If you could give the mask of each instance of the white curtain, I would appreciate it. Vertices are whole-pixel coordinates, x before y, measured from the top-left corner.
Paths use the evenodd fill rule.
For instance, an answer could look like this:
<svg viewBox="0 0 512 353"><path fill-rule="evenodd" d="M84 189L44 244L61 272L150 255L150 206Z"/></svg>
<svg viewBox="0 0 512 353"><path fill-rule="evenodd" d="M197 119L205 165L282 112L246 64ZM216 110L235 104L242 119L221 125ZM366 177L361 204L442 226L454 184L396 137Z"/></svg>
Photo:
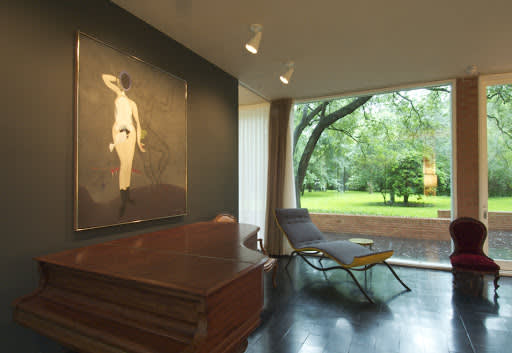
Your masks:
<svg viewBox="0 0 512 353"><path fill-rule="evenodd" d="M239 222L257 225L261 228L258 234L258 238L264 239L265 231L265 221L267 197L268 142L269 111L270 103L263 103L254 105L243 105L239 106Z"/></svg>
<svg viewBox="0 0 512 353"><path fill-rule="evenodd" d="M286 161L284 193L283 198L283 208L295 208L296 206L295 179L294 175L293 154L293 134L295 126L294 125L294 110L292 105L290 116L289 125L287 135L287 142Z"/></svg>
<svg viewBox="0 0 512 353"><path fill-rule="evenodd" d="M293 160L293 134L295 126L294 125L294 110L292 105L287 136L286 166L285 173L285 179L283 201L283 208L296 208L296 203L295 182ZM285 236L285 240L283 243L283 250L284 254L290 254L294 251L291 246L288 242Z"/></svg>

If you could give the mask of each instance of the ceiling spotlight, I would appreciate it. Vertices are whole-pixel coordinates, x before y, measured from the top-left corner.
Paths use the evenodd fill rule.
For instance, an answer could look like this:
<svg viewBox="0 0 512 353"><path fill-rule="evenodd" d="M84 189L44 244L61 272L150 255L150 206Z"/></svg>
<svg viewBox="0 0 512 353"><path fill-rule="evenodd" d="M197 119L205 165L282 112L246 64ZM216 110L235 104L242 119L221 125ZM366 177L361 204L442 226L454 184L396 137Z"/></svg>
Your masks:
<svg viewBox="0 0 512 353"><path fill-rule="evenodd" d="M477 66L473 64L468 66L465 71L467 75L472 76L477 76L479 72Z"/></svg>
<svg viewBox="0 0 512 353"><path fill-rule="evenodd" d="M289 82L294 71L294 63L295 62L291 61L286 64L287 70L284 74L280 76L280 79L283 84L287 85Z"/></svg>
<svg viewBox="0 0 512 353"><path fill-rule="evenodd" d="M258 24L253 24L250 26L250 30L254 33L251 39L246 43L245 47L249 52L253 54L257 54L258 52L261 39L262 35L262 25Z"/></svg>

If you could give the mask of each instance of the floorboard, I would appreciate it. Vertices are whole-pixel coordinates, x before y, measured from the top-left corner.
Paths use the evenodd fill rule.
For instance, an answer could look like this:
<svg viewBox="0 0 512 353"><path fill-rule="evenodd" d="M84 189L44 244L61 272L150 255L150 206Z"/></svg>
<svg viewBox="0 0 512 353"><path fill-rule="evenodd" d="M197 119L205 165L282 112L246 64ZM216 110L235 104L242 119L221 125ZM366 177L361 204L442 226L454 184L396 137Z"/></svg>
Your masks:
<svg viewBox="0 0 512 353"><path fill-rule="evenodd" d="M271 275L265 275L265 304L260 327L249 338L247 353L485 353L489 352L500 353L511 352L512 343L512 277L504 277L500 279L499 297L495 298L492 278L472 281L473 287L468 286L458 290L452 289L452 276L450 272L394 266L396 271L413 291L407 293L385 266L378 265L369 271L366 280L363 273L356 273L357 277L375 301L373 305L367 301L345 271L332 271L325 274L310 268L299 258L294 258L286 269L287 258L280 260L276 289L272 288Z"/></svg>

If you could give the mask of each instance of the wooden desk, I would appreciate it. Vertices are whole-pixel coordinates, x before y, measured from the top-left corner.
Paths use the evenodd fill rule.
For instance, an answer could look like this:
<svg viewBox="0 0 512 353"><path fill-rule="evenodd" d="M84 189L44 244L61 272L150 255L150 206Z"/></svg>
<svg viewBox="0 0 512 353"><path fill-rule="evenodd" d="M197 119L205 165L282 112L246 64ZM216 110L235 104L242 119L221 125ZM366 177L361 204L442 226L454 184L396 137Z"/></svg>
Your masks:
<svg viewBox="0 0 512 353"><path fill-rule="evenodd" d="M96 353L119 353L196 352L213 353L245 351L248 336L259 324L263 303L262 270L265 257L247 247L248 242L255 248L257 227L249 225L203 222L66 251L36 258L39 264L41 275L39 288L33 293L15 301L14 320L79 352Z"/></svg>

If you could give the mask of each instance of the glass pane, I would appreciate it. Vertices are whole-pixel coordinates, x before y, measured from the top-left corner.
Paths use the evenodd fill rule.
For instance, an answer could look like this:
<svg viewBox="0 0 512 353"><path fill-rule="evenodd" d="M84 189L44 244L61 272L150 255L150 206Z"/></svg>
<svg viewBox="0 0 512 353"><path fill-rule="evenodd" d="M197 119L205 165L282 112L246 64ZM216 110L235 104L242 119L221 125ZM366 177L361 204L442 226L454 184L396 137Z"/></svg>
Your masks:
<svg viewBox="0 0 512 353"><path fill-rule="evenodd" d="M488 174L488 200L489 220L488 224L489 234L489 256L495 259L504 260L512 260L512 84L487 86L487 116Z"/></svg>
<svg viewBox="0 0 512 353"><path fill-rule="evenodd" d="M295 144L294 155L295 169L301 207L308 208L316 224L333 238L366 238L374 240L375 246L395 249L394 259L423 262L448 263L451 246L448 225L450 221L451 197L451 85L435 87L428 87L360 97L353 97L299 104L295 105Z"/></svg>

